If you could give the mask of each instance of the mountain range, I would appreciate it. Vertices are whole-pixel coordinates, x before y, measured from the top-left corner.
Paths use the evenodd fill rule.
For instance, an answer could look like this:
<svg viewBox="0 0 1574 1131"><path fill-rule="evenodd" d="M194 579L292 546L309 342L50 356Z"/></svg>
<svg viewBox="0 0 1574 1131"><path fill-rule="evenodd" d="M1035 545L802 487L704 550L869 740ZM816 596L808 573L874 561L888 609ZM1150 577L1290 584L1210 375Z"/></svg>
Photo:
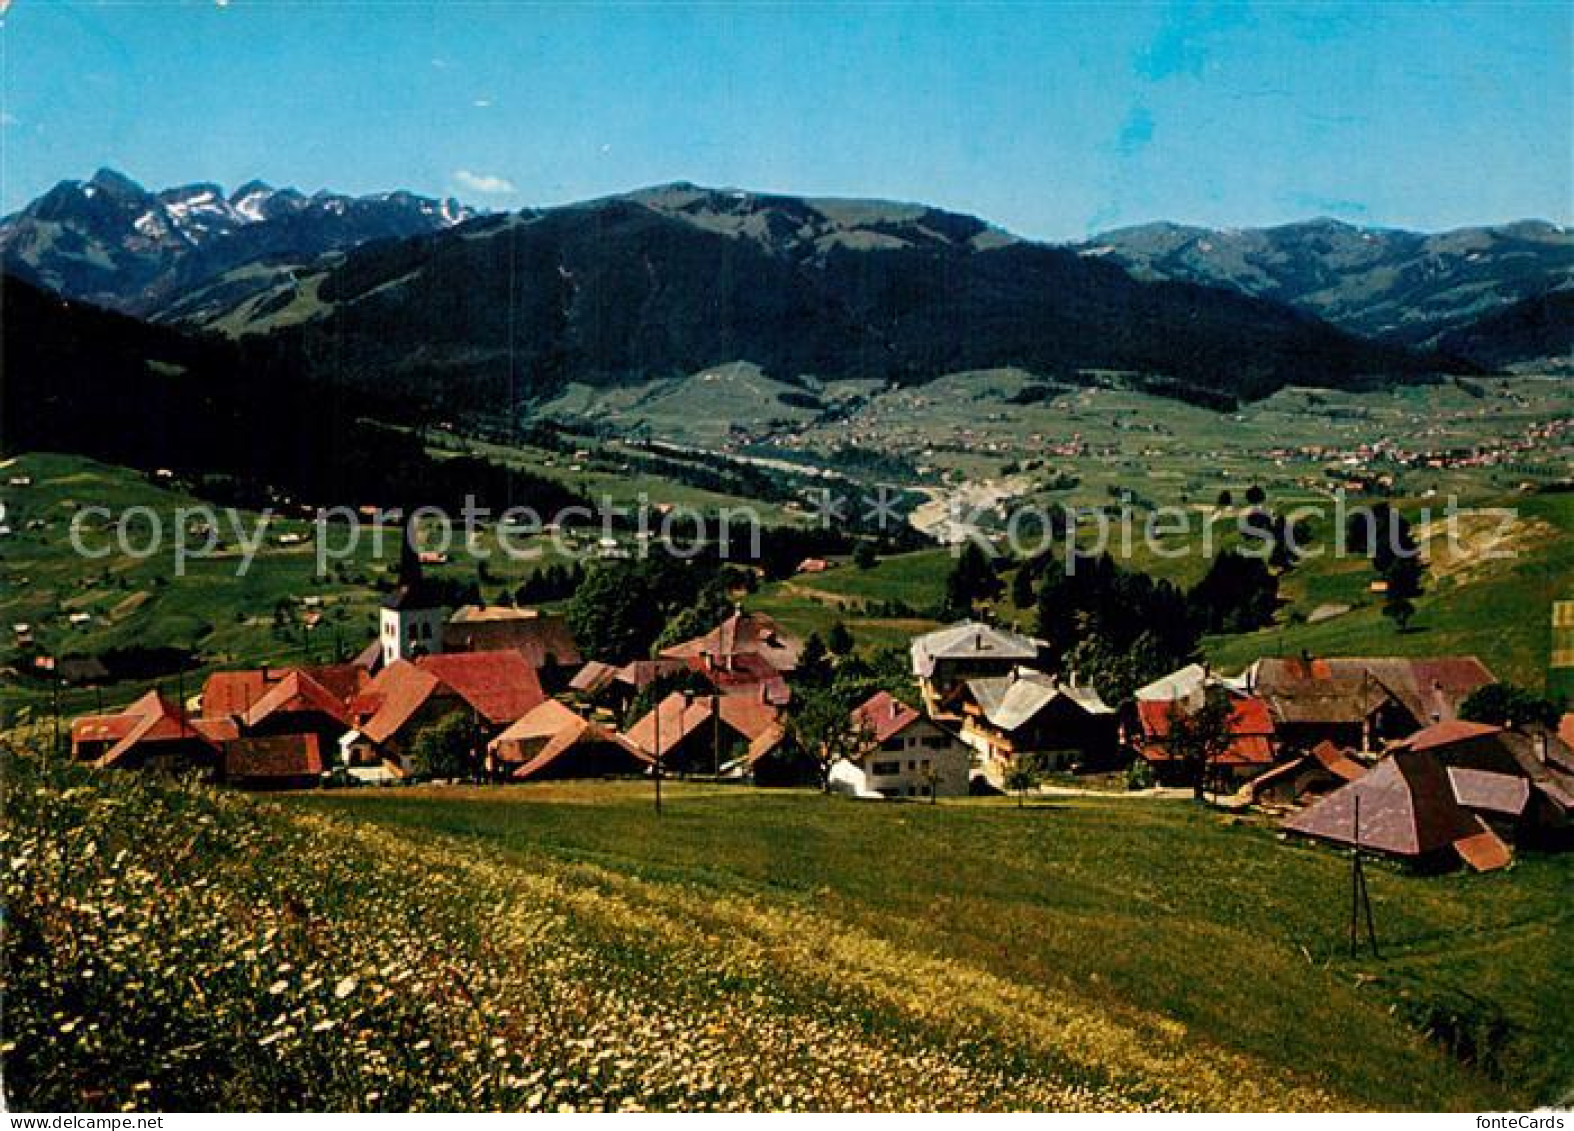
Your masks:
<svg viewBox="0 0 1574 1131"><path fill-rule="evenodd" d="M7 271L69 297L123 312L146 314L191 288L232 268L278 254L300 259L377 240L404 238L452 227L475 214L454 200L436 200L401 191L358 197L322 191L309 196L291 188L277 189L254 179L228 194L216 184L194 184L152 192L117 171L101 169L87 181L62 181L21 211L0 221L0 265Z"/></svg>
<svg viewBox="0 0 1574 1131"><path fill-rule="evenodd" d="M228 194L213 184L150 192L118 173L103 169L87 182L65 181L0 224L0 265L11 275L71 298L192 331L257 342L298 369L302 380L353 394L369 413L516 416L573 382L608 385L684 376L724 362L749 361L780 380L857 378L910 385L955 372L1010 366L1073 382L1113 371L1139 378L1158 391L1222 407L1291 384L1353 387L1479 371L1570 352L1572 240L1563 230L1539 221L1429 235L1316 221L1264 230L1217 231L1158 224L1117 231L1074 246L1025 241L980 219L919 204L797 197L673 184L557 208L481 215L459 204L399 192L359 197L273 188L255 180Z"/></svg>
<svg viewBox="0 0 1574 1131"><path fill-rule="evenodd" d="M796 198L674 185L550 210L478 218L456 228L261 272L233 271L160 311L158 316L240 335L267 333L294 337L313 369L338 384L421 402L423 411L482 412L549 397L568 383L613 384L680 376L722 363L748 360L776 378L865 379L908 384L962 371L1009 365L1071 379L1092 369L1156 375L1184 394L1226 400L1264 395L1290 382L1344 386L1474 367L1358 337L1280 303L1193 283L1140 281L1118 266L1065 249L1018 239L975 218L920 205Z"/></svg>
<svg viewBox="0 0 1574 1131"><path fill-rule="evenodd" d="M1188 281L1232 289L1291 305L1356 333L1412 345L1438 343L1446 335L1526 300L1537 300L1574 284L1574 235L1550 222L1528 221L1427 234L1393 229L1359 227L1328 218L1262 229L1211 229L1159 223L1107 232L1075 246L1081 255L1114 261L1140 278Z"/></svg>

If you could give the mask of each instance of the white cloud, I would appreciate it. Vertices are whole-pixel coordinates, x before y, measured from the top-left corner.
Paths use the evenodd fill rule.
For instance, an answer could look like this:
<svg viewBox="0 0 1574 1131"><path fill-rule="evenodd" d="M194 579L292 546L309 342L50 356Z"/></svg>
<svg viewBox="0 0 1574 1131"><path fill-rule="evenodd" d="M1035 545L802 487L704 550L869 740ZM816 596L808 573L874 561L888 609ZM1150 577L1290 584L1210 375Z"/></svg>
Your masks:
<svg viewBox="0 0 1574 1131"><path fill-rule="evenodd" d="M20 124L19 119L14 115L8 112L0 112L0 127L8 127Z"/></svg>
<svg viewBox="0 0 1574 1131"><path fill-rule="evenodd" d="M477 173L464 169L460 169L454 172L454 180L463 188L476 193L488 195L506 195L518 192L513 183L501 176Z"/></svg>
<svg viewBox="0 0 1574 1131"><path fill-rule="evenodd" d="M493 104L491 98L478 98L473 101L473 106L477 108L489 108Z"/></svg>

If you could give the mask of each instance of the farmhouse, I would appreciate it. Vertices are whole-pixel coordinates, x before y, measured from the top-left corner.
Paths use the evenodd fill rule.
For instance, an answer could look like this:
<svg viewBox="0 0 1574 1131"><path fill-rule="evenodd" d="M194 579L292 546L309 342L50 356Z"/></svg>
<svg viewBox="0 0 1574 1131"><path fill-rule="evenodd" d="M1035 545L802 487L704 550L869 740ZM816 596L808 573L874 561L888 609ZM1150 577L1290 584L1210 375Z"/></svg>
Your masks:
<svg viewBox="0 0 1574 1131"><path fill-rule="evenodd" d="M915 638L910 647L913 674L917 680L928 713L934 715L947 713L950 696L969 679L1006 675L1019 666L1037 667L1043 648L1043 644L1035 639L982 623L967 621Z"/></svg>
<svg viewBox="0 0 1574 1131"><path fill-rule="evenodd" d="M227 783L238 787L257 790L310 788L318 784L326 767L323 750L333 751L333 746L324 747L316 733L259 735L236 738L223 744L222 778Z"/></svg>
<svg viewBox="0 0 1574 1131"><path fill-rule="evenodd" d="M782 677L796 670L802 649L801 642L783 631L772 617L739 609L708 633L662 650L660 656L665 659L683 660L696 670L711 676L724 692L731 687L748 687L764 683L786 684Z"/></svg>
<svg viewBox="0 0 1574 1131"><path fill-rule="evenodd" d="M628 729L626 737L651 760L658 761L664 771L680 774L718 774L735 765L751 765L782 743L784 736L777 710L768 703L727 695L693 696L675 691Z"/></svg>
<svg viewBox="0 0 1574 1131"><path fill-rule="evenodd" d="M1016 759L1031 755L1041 768L1059 770L1076 765L1095 765L1112 763L1116 744L1116 715L1092 687L1066 682L1029 668L1017 667L1006 675L968 680L956 697L964 720L962 737L984 757L986 771L992 779L1003 779L1006 768Z"/></svg>
<svg viewBox="0 0 1574 1131"><path fill-rule="evenodd" d="M965 796L969 790L970 750L959 738L883 690L853 710L853 723L864 736L864 749L854 757L840 760L828 772L832 789L858 797L885 797L948 796Z"/></svg>
<svg viewBox="0 0 1574 1131"><path fill-rule="evenodd" d="M398 660L384 669L355 700L350 709L354 728L340 740L341 759L354 777L365 780L384 780L409 773L409 744L417 732L453 712L466 712L473 719L478 737L496 733L546 700L535 671L517 651L425 655L416 662Z"/></svg>
<svg viewBox="0 0 1574 1131"><path fill-rule="evenodd" d="M1217 784L1239 784L1267 771L1274 763L1278 746L1275 722L1265 702L1249 696L1230 695L1229 745L1207 770ZM1156 782L1168 785L1187 784L1190 772L1181 753L1173 749L1171 742L1172 716L1188 714L1198 708L1197 697L1177 700L1139 700L1136 704L1136 733L1127 738L1136 752L1152 768Z"/></svg>
<svg viewBox="0 0 1574 1131"><path fill-rule="evenodd" d="M1431 724L1457 719L1459 706L1474 691L1495 681L1490 671L1474 657L1444 657L1428 659L1393 657L1315 658L1305 655L1297 659L1263 658L1252 665L1244 676L1247 688L1270 704L1284 744L1305 751L1325 740L1364 751L1376 751L1386 740L1395 740Z"/></svg>
<svg viewBox="0 0 1574 1131"><path fill-rule="evenodd" d="M1289 832L1345 847L1356 847L1390 856L1424 870L1442 870L1463 861L1475 870L1484 871L1503 866L1511 860L1511 851L1483 819L1460 802L1441 762L1427 752L1400 751L1380 761L1371 771L1286 820L1283 826Z"/></svg>
<svg viewBox="0 0 1574 1131"><path fill-rule="evenodd" d="M273 686L239 718L242 734L247 738L311 736L314 745L331 751L336 748L339 740L353 725L348 704L302 670L292 670Z"/></svg>
<svg viewBox="0 0 1574 1131"><path fill-rule="evenodd" d="M1567 836L1574 822L1574 751L1555 734L1543 728L1518 730L1456 720L1428 727L1396 745L1395 749L1433 757L1445 767L1460 802L1479 814L1504 836L1515 841L1542 842Z"/></svg>
<svg viewBox="0 0 1574 1131"><path fill-rule="evenodd" d="M644 773L650 760L628 739L614 731L586 719L556 700L546 700L523 716L487 745L487 769L494 775L514 781L604 777Z"/></svg>
<svg viewBox="0 0 1574 1131"><path fill-rule="evenodd" d="M150 691L120 713L88 716L74 720L71 735L73 758L92 762L97 768L147 768L174 772L195 769L217 769L222 749L208 728L189 717L184 708L167 700L158 691Z"/></svg>
<svg viewBox="0 0 1574 1131"><path fill-rule="evenodd" d="M1365 774L1366 768L1347 751L1323 741L1307 753L1280 764L1250 781L1245 788L1250 801L1259 805L1282 806L1302 804L1358 779Z"/></svg>

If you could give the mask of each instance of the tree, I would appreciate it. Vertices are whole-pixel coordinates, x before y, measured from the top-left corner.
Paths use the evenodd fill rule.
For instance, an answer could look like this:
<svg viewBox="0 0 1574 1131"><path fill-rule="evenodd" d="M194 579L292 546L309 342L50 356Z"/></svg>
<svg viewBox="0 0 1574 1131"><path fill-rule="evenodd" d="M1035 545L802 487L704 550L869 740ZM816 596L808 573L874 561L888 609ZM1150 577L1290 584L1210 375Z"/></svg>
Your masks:
<svg viewBox="0 0 1574 1131"><path fill-rule="evenodd" d="M1526 688L1509 683L1493 683L1482 687L1471 693L1460 705L1459 716L1465 720L1507 727L1521 727L1529 725L1539 725L1551 728L1556 728L1567 704L1560 698L1540 695Z"/></svg>
<svg viewBox="0 0 1574 1131"><path fill-rule="evenodd" d="M1168 742L1171 754L1185 765L1194 789L1194 798L1198 801L1205 801L1205 789L1215 763L1228 749L1232 740L1231 722L1233 715L1233 705L1227 693L1218 687L1207 689L1204 703L1195 710L1187 711L1178 700L1171 704L1168 716L1169 731Z"/></svg>
<svg viewBox="0 0 1574 1131"><path fill-rule="evenodd" d="M1414 603L1407 598L1390 592L1386 596L1381 611L1382 615L1395 623L1399 632L1403 633L1407 630L1416 610Z"/></svg>
<svg viewBox="0 0 1574 1131"><path fill-rule="evenodd" d="M1217 506L1220 508L1227 508L1233 505L1233 497L1232 492L1228 489L1222 489L1217 496Z"/></svg>
<svg viewBox="0 0 1574 1131"><path fill-rule="evenodd" d="M1213 560L1206 574L1187 594L1187 604L1202 629L1212 633L1246 632L1273 624L1278 606L1278 580L1263 558L1233 550L1222 551Z"/></svg>
<svg viewBox="0 0 1574 1131"><path fill-rule="evenodd" d="M974 603L981 600L991 600L1000 595L1003 585L989 557L976 542L969 542L960 553L946 581L944 610L946 619L961 619L972 615Z"/></svg>
<svg viewBox="0 0 1574 1131"><path fill-rule="evenodd" d="M865 540L859 542L854 550L853 559L855 565L862 570L873 568L879 561L879 555L873 543Z"/></svg>
<svg viewBox="0 0 1574 1131"><path fill-rule="evenodd" d="M811 632L800 655L799 660L794 676L794 682L810 687L825 687L830 684L833 673L829 657L829 651L824 641L817 632Z"/></svg>
<svg viewBox="0 0 1574 1131"><path fill-rule="evenodd" d="M1040 769L1032 757L1024 754L1020 754L1013 758L1006 772L1004 780L1006 788L1016 795L1018 807L1022 807L1027 793L1036 789L1041 781Z"/></svg>
<svg viewBox="0 0 1574 1131"><path fill-rule="evenodd" d="M1248 505L1255 506L1259 506L1265 502L1266 498L1266 492L1260 485L1254 484L1249 486L1245 494L1245 498Z"/></svg>
<svg viewBox="0 0 1574 1131"><path fill-rule="evenodd" d="M416 775L425 778L466 778L474 776L479 764L477 750L479 737L473 719L466 711L453 711L420 728L411 741L410 756Z"/></svg>
<svg viewBox="0 0 1574 1131"><path fill-rule="evenodd" d="M645 656L664 625L662 604L643 572L630 562L599 562L591 566L566 609L566 618L576 640L586 654L610 660L626 660Z"/></svg>
<svg viewBox="0 0 1574 1131"><path fill-rule="evenodd" d="M1013 605L1020 610L1031 607L1036 599L1035 579L1033 569L1025 563L1016 570L1013 579L1011 593Z"/></svg>
<svg viewBox="0 0 1574 1131"><path fill-rule="evenodd" d="M867 728L854 714L846 697L831 689L817 688L798 693L787 717L786 729L789 737L800 751L814 763L821 792L829 791L829 776L833 767L842 759L855 759L866 751L873 738Z"/></svg>
<svg viewBox="0 0 1574 1131"><path fill-rule="evenodd" d="M843 622L837 620L829 631L826 642L826 646L831 654L840 657L845 657L851 655L854 649L854 640L849 630Z"/></svg>

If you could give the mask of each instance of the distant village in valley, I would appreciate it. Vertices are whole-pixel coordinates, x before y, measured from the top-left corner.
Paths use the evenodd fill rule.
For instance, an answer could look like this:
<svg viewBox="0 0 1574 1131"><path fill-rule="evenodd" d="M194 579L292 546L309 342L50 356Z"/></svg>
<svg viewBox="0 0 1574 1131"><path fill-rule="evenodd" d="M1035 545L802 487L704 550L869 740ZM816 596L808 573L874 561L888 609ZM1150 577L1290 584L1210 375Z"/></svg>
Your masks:
<svg viewBox="0 0 1574 1131"><path fill-rule="evenodd" d="M728 592L714 622L642 654L617 654L583 647L567 614L526 607L445 604L443 591L427 582L413 527L406 530L395 588L382 600L377 638L341 662L214 671L187 699L154 688L122 710L84 715L69 724L72 759L104 771L187 772L246 791L394 786L420 782L517 783L621 778L653 782L680 778L758 788L813 787L857 801L910 803L1005 794L1019 799L1118 790L1159 798L1190 798L1274 822L1290 838L1376 854L1424 871L1502 869L1521 851L1558 850L1574 835L1574 714L1555 715L1549 702L1505 684L1475 656L1264 656L1231 674L1194 661L1122 693L1055 659L1047 641L985 620L967 619L912 637L904 663L872 667L841 638L798 640L767 614L748 609L746 589ZM798 565L800 576L837 568L833 561L813 557Z"/></svg>

